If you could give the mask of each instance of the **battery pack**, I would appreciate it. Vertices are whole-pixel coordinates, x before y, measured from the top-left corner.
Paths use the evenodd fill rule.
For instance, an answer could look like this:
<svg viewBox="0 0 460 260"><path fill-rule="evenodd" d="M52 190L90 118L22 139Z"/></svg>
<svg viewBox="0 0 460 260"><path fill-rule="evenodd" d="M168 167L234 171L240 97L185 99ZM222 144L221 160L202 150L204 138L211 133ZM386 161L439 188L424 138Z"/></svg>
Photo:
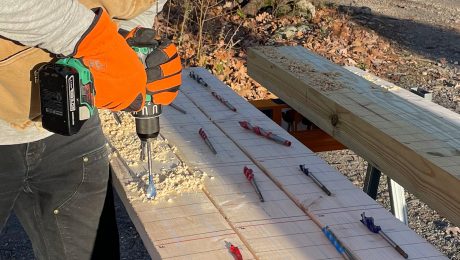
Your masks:
<svg viewBox="0 0 460 260"><path fill-rule="evenodd" d="M78 132L87 120L81 120L80 112L83 112L82 117L86 119L90 117L84 114L87 112L80 111L80 91L82 88L78 71L72 67L60 64L50 63L41 67L38 72L38 76L40 91L42 122L43 127L49 131L59 134L69 136Z"/></svg>

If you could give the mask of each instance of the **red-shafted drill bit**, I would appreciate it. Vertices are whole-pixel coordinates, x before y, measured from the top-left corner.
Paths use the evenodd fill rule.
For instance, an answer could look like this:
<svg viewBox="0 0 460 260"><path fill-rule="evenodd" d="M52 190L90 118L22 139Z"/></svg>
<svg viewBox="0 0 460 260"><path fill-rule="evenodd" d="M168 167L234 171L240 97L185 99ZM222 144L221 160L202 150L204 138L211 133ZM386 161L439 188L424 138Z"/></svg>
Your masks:
<svg viewBox="0 0 460 260"><path fill-rule="evenodd" d="M212 90L211 86L205 82L203 78L196 74L195 72L191 71L190 70L189 76L196 81L201 85L205 87L210 90L211 90L211 94L228 108L233 111L236 112L237 110L232 104Z"/></svg>
<svg viewBox="0 0 460 260"><path fill-rule="evenodd" d="M201 127L198 132L199 132L199 134L205 142L210 149L214 154L217 154L217 152L212 144L208 138L206 133L205 132Z"/></svg>
<svg viewBox="0 0 460 260"><path fill-rule="evenodd" d="M290 141L276 135L271 132L267 131L260 127L256 126L252 126L249 122L245 121L239 121L240 126L244 128L252 131L258 135L263 136L280 144L287 146L291 146L291 142Z"/></svg>
<svg viewBox="0 0 460 260"><path fill-rule="evenodd" d="M235 112L238 110L228 101L216 93L217 92L212 91L211 94L217 99L221 102L227 107L231 110Z"/></svg>
<svg viewBox="0 0 460 260"><path fill-rule="evenodd" d="M230 251L234 256L236 260L243 260L242 254L241 253L238 247L233 245L234 244L231 244L229 249Z"/></svg>
<svg viewBox="0 0 460 260"><path fill-rule="evenodd" d="M253 170L245 166L243 170L243 172L247 179L253 186L254 187L256 192L258 195L261 202L264 202L264 199L254 178Z"/></svg>

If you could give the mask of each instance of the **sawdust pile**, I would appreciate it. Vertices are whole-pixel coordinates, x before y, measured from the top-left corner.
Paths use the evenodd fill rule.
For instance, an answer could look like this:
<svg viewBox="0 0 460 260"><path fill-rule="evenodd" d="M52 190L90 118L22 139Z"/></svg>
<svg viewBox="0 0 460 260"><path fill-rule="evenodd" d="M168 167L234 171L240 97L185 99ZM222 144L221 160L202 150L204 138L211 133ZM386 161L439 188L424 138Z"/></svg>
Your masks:
<svg viewBox="0 0 460 260"><path fill-rule="evenodd" d="M145 162L140 160L140 141L135 132L135 127L134 118L128 113L118 113L123 124L118 125L111 112L103 110L99 111L104 133L111 143L117 150L122 158L131 167L133 180L128 186L133 195L129 198L132 200L137 200L154 203L164 200L172 202L176 196L184 193L195 192L202 189L204 180L207 174L197 169L191 169L183 162L178 159L175 155L176 147L170 147L167 141L159 137L151 143L152 152L154 180L157 192L155 200L148 200L145 192L148 185L147 158ZM116 152L111 156L117 156Z"/></svg>

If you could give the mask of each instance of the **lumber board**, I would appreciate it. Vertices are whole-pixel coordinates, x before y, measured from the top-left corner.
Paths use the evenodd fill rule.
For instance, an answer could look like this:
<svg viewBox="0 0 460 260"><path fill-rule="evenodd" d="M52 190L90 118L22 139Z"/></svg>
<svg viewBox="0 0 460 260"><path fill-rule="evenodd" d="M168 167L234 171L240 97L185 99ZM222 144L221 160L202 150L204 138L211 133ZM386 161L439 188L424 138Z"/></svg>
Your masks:
<svg viewBox="0 0 460 260"><path fill-rule="evenodd" d="M258 258L274 257L269 259L317 259L316 253L310 252L312 248L317 248L329 258L336 258L326 244L312 245L307 242L300 233L293 236L288 244L278 240L266 241L267 230L282 230L282 234L296 231L289 223L299 218L308 222L310 214L321 221L325 225L331 226L348 247L354 248L355 255L361 259L378 259L383 254L392 259L400 257L382 238L371 233L359 222L360 214L364 211L382 222L389 231L400 233L405 239L402 248L411 252L415 248L420 251L416 254L411 255L411 259L434 257L445 259L437 250L407 227L403 225L384 209L360 190L351 184L347 179L272 121L252 106L237 106L237 113L218 114L225 107L220 103L215 101L210 93L190 78L184 77L182 91L210 122L206 124L199 120L193 126L177 122L178 126L169 125L164 134L170 142L175 143L174 139L187 140L185 144L179 143L183 160L204 170L216 178L205 185L207 191L217 205L221 205L226 218L238 229L243 225L245 231L250 230L252 232L243 234ZM205 70L201 68L188 68L186 72L191 70L198 74L216 91L227 99L237 104L243 99ZM247 120L292 141L293 145L289 147L282 146L240 127L238 121L242 120ZM260 184L262 193L267 195L270 204L260 203L242 175L241 169L245 164L255 170L256 179ZM205 127L211 140L216 143L217 156L212 154L203 142L194 142L194 133L199 127ZM305 164L332 191L333 196L329 197L308 177L299 170L299 164ZM264 222L263 236L258 239L253 239L257 234L250 227ZM226 157L245 158L232 165L219 156L221 149ZM238 211L232 212L240 199L246 199L245 212ZM264 224L266 220L278 222L276 227L271 227ZM198 159L214 155L215 160L210 160L206 163ZM319 239L321 233L311 231L312 236ZM174 117L165 116L162 120L175 121ZM219 149L221 143L224 143L230 147ZM310 220L308 229L315 229ZM223 141L225 137L233 142ZM358 239L361 235L368 239ZM201 117L194 114L195 118Z"/></svg>
<svg viewBox="0 0 460 260"><path fill-rule="evenodd" d="M460 225L460 199L458 192L460 185L460 174L458 170L460 165L460 116L413 95L409 95L400 89L388 84L388 88L383 88L301 47L261 47L250 49L248 56L248 71L250 76L274 93L296 110L333 137L354 151L454 223Z"/></svg>
<svg viewBox="0 0 460 260"><path fill-rule="evenodd" d="M180 158L190 166L198 168L213 178L205 182L205 191L213 201L227 221L232 225L257 259L270 259L268 252L277 252L281 250L288 250L285 255L279 253L280 258L286 259L290 255L304 253L306 258L323 259L340 256L322 233L321 229L303 212L295 204L286 194L282 191L264 174L253 163L232 141L211 122L201 122L196 124L182 124L178 121L176 125L169 125L165 127L161 134L172 144L177 147ZM261 203L253 187L246 179L243 174L243 166L247 166L254 170L255 178L260 189L264 196L265 202ZM198 134L200 128L206 129L209 138L213 143L218 153L214 155L205 144ZM176 121L173 116L165 116L164 120ZM254 232L253 227L257 227L258 232ZM199 114L193 116L198 118Z"/></svg>

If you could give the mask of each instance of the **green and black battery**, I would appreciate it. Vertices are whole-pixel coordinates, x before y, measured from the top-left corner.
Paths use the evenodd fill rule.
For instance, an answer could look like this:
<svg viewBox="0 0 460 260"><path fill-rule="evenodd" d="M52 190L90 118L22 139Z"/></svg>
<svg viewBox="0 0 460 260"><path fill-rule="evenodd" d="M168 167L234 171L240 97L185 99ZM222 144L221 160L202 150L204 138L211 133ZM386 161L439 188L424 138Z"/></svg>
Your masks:
<svg viewBox="0 0 460 260"><path fill-rule="evenodd" d="M92 76L90 72L79 60L70 58L60 59L55 62L47 63L39 68L37 77L40 89L41 110L43 127L49 131L59 134L69 136L78 132L86 121L95 113L95 107L94 103L95 91Z"/></svg>

